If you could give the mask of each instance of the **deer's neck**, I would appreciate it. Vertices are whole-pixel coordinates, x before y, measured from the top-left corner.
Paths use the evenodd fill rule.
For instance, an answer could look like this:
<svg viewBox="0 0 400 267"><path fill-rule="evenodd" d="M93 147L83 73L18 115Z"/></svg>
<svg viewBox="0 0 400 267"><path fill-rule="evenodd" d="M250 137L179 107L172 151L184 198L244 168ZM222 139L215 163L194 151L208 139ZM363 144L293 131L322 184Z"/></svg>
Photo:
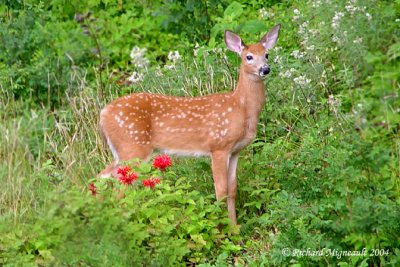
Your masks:
<svg viewBox="0 0 400 267"><path fill-rule="evenodd" d="M260 112L262 108L265 103L265 90L263 80L262 80L254 75L246 73L243 68L241 68L237 87L234 94L238 99L241 106L245 108L246 114L246 118L249 119L255 120L257 123Z"/></svg>

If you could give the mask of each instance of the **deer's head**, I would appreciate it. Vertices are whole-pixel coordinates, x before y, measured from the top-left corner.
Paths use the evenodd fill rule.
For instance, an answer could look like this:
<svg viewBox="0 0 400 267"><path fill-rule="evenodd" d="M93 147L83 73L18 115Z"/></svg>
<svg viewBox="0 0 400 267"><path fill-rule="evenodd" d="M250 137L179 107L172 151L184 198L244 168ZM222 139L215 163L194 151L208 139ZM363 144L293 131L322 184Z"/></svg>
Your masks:
<svg viewBox="0 0 400 267"><path fill-rule="evenodd" d="M274 47L279 36L280 24L278 24L262 37L258 43L249 45L245 45L244 43L238 35L230 31L226 30L225 33L225 42L227 46L230 50L239 54L242 60L241 68L243 68L246 73L254 75L254 77L261 79L267 75L270 71L270 67L268 63L268 50Z"/></svg>

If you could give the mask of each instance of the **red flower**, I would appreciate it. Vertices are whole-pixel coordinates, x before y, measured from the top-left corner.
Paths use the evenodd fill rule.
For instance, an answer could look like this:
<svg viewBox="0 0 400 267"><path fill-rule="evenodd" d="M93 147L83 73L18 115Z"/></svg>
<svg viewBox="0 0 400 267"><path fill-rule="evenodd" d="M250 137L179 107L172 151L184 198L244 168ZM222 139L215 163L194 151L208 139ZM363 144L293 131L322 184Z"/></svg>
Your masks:
<svg viewBox="0 0 400 267"><path fill-rule="evenodd" d="M117 174L121 174L122 176L126 176L128 173L129 171L130 173L131 169L129 166L124 166L126 167L118 167L117 172Z"/></svg>
<svg viewBox="0 0 400 267"><path fill-rule="evenodd" d="M119 181L123 184L127 185L131 185L136 179L137 181L138 175L135 173L125 173L125 175L121 175L123 176L119 177Z"/></svg>
<svg viewBox="0 0 400 267"><path fill-rule="evenodd" d="M90 183L88 188L92 195L96 195L97 194L96 187L94 184L95 183Z"/></svg>
<svg viewBox="0 0 400 267"><path fill-rule="evenodd" d="M165 169L172 166L172 162L170 157L168 155L164 154L165 155L159 155L154 158L153 163L154 168L159 169L162 171L163 171L167 170Z"/></svg>
<svg viewBox="0 0 400 267"><path fill-rule="evenodd" d="M155 187L155 185L160 183L160 179L158 178L150 178L146 180L143 180L142 182L143 186L153 188Z"/></svg>

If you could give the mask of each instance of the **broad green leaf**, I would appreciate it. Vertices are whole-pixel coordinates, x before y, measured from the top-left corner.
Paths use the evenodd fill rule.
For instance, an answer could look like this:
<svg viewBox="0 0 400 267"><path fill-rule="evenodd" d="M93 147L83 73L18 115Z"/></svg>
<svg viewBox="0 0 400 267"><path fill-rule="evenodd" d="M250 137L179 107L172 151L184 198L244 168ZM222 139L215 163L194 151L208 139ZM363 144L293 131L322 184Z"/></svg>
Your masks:
<svg viewBox="0 0 400 267"><path fill-rule="evenodd" d="M239 3L235 1L236 2L232 2L226 9L224 13L224 17L226 18L228 17L232 18L236 18L242 14L243 10L242 4Z"/></svg>

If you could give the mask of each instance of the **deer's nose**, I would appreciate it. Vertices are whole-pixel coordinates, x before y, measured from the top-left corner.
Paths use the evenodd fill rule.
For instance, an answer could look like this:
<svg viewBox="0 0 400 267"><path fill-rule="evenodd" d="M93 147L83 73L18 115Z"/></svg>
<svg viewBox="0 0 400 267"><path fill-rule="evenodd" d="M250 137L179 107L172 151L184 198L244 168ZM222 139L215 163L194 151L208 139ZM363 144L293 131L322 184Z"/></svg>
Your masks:
<svg viewBox="0 0 400 267"><path fill-rule="evenodd" d="M260 69L260 75L263 76L264 76L270 73L270 67L267 65L263 65Z"/></svg>

